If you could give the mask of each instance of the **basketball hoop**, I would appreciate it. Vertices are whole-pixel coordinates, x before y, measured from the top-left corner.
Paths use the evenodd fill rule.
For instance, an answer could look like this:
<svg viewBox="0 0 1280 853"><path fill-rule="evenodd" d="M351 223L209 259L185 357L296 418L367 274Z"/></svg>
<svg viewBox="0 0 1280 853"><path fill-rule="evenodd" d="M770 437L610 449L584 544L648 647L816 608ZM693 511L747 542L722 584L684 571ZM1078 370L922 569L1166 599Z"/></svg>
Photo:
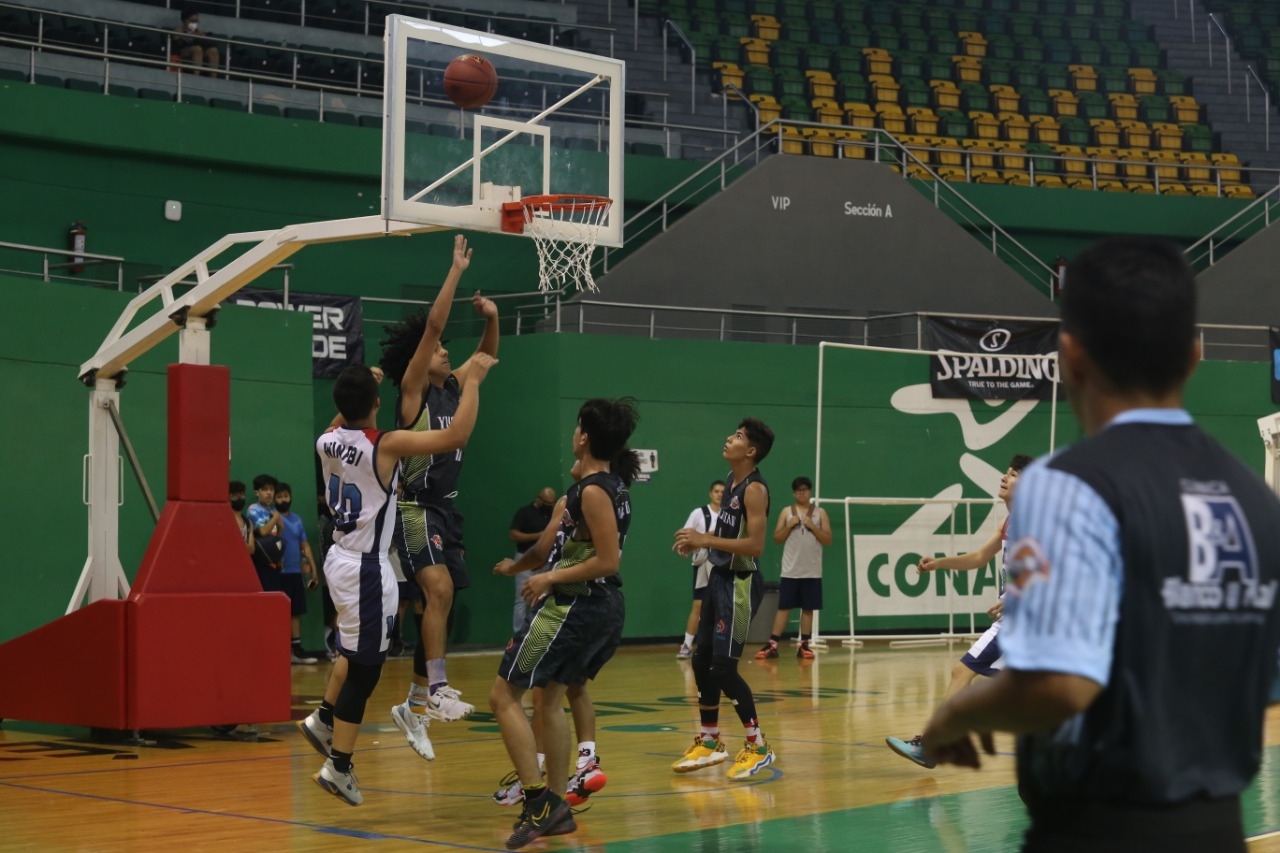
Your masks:
<svg viewBox="0 0 1280 853"><path fill-rule="evenodd" d="M533 238L538 253L540 270L540 289L545 292L562 289L572 282L578 290L598 291L590 270L590 264L600 228L612 204L612 199L600 195L531 195L517 202L505 202L502 206L502 231L510 233L526 233Z"/></svg>

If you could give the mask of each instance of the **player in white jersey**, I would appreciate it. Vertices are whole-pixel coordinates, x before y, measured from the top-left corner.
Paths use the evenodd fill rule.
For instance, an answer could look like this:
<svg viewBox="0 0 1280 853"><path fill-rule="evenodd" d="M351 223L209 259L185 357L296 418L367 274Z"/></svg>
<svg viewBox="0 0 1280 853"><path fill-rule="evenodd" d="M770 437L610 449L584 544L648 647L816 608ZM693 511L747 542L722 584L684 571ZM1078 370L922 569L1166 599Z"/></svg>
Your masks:
<svg viewBox="0 0 1280 853"><path fill-rule="evenodd" d="M454 451L464 446L475 424L479 386L496 360L483 354L476 357L463 385L458 409L449 428L424 432L401 430L382 432L375 427L379 401L376 376L365 366L347 367L335 381L333 397L345 424L331 429L317 440L327 502L335 524L334 543L326 555L324 572L337 612L340 657L334 664L321 707L297 726L311 745L328 760L313 778L321 787L353 806L363 801L352 765L352 755L369 696L377 685L388 648L399 594L389 557L396 510L397 465L401 457Z"/></svg>
<svg viewBox="0 0 1280 853"><path fill-rule="evenodd" d="M953 667L949 684L944 694L944 701L969 685L979 675L991 677L1005 667L998 640L1003 603L1003 596L987 613L994 622ZM997 553L1001 553L1001 590L1005 571L1008 522L1007 517L1004 522L978 550L962 555L938 558L926 556L920 562L919 571L923 573L943 569L962 571L978 570L986 566ZM886 743L892 751L925 768L932 769L937 764L925 757L920 734L910 740L888 737ZM1011 505L1014 488L1021 471L1034 460L1029 455L1017 454L1012 457L1008 469L1001 478L998 495L1007 508Z"/></svg>

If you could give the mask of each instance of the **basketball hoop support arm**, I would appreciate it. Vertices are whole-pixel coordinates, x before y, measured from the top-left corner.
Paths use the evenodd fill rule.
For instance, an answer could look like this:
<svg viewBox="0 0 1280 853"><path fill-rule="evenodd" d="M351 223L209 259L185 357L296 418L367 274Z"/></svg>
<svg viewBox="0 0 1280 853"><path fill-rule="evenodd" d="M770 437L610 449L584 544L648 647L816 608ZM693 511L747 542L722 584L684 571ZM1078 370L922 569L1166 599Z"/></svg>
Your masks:
<svg viewBox="0 0 1280 853"><path fill-rule="evenodd" d="M88 555L66 612L71 613L87 602L127 597L130 588L118 556L119 508L122 502L120 448L110 409L119 409L120 392L128 364L173 334L180 332L179 359L180 363L210 364L209 330L220 303L302 248L312 244L439 231L442 226L384 220L380 215L297 224L273 231L244 232L223 237L131 300L94 355L80 366L79 379L91 389L89 413L89 445L84 464L83 495L89 514ZM231 247L246 243L257 244L211 275L208 264ZM188 291L175 297L174 287L193 276L198 283ZM151 316L133 325L140 312L158 298L160 302Z"/></svg>
<svg viewBox="0 0 1280 853"><path fill-rule="evenodd" d="M477 158L486 156L491 152L506 144L522 131L512 130L481 151L478 155L464 162L406 200L414 203L471 167ZM603 75L598 75L556 103L530 119L525 123L531 125L537 124L560 108L606 79Z"/></svg>

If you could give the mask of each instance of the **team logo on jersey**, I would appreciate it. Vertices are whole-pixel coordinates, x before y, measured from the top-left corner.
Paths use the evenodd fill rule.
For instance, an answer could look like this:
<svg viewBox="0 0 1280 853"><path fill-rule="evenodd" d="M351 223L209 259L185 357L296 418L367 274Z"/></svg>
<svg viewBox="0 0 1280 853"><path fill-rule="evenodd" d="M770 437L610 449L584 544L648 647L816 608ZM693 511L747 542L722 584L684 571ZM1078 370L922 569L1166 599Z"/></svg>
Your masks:
<svg viewBox="0 0 1280 853"><path fill-rule="evenodd" d="M442 540L439 534L432 534L430 538L431 542L435 549L439 550L443 550Z"/></svg>
<svg viewBox="0 0 1280 853"><path fill-rule="evenodd" d="M739 509L740 505L738 496L734 495L731 499L729 505L729 509L734 510Z"/></svg>
<svg viewBox="0 0 1280 853"><path fill-rule="evenodd" d="M1161 590L1166 609L1173 611L1196 610L1267 610L1275 600L1278 582L1262 583L1254 539L1247 517L1226 483L1219 481L1206 482L1183 480L1181 499L1186 526L1188 553L1186 577L1167 577Z"/></svg>
<svg viewBox="0 0 1280 853"><path fill-rule="evenodd" d="M1009 579L1007 590L1018 598L1024 595L1034 584L1048 580L1051 572L1050 563L1039 542L1033 536L1027 536L1018 540L1009 548L1004 567Z"/></svg>
<svg viewBox="0 0 1280 853"><path fill-rule="evenodd" d="M716 621L716 634L725 634L727 631L726 625L723 619L721 619Z"/></svg>
<svg viewBox="0 0 1280 853"><path fill-rule="evenodd" d="M514 637L508 640L508 642L505 648L506 651L510 651L515 645L514 641Z"/></svg>

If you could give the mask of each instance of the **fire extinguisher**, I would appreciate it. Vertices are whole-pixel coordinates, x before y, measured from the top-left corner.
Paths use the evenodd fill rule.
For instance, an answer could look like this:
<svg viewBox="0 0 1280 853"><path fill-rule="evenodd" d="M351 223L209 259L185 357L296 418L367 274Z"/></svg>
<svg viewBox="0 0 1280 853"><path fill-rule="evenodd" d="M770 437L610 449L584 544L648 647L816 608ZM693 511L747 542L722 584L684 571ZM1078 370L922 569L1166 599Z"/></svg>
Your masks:
<svg viewBox="0 0 1280 853"><path fill-rule="evenodd" d="M1054 263L1054 271L1053 290L1055 298L1061 297L1065 282L1066 270L1068 263L1064 256L1059 255Z"/></svg>
<svg viewBox="0 0 1280 853"><path fill-rule="evenodd" d="M68 241L69 247L75 254L69 257L71 264L68 268L71 273L76 274L83 272L84 268L84 259L83 254L86 250L86 235L87 231L83 221L76 221L68 231Z"/></svg>

